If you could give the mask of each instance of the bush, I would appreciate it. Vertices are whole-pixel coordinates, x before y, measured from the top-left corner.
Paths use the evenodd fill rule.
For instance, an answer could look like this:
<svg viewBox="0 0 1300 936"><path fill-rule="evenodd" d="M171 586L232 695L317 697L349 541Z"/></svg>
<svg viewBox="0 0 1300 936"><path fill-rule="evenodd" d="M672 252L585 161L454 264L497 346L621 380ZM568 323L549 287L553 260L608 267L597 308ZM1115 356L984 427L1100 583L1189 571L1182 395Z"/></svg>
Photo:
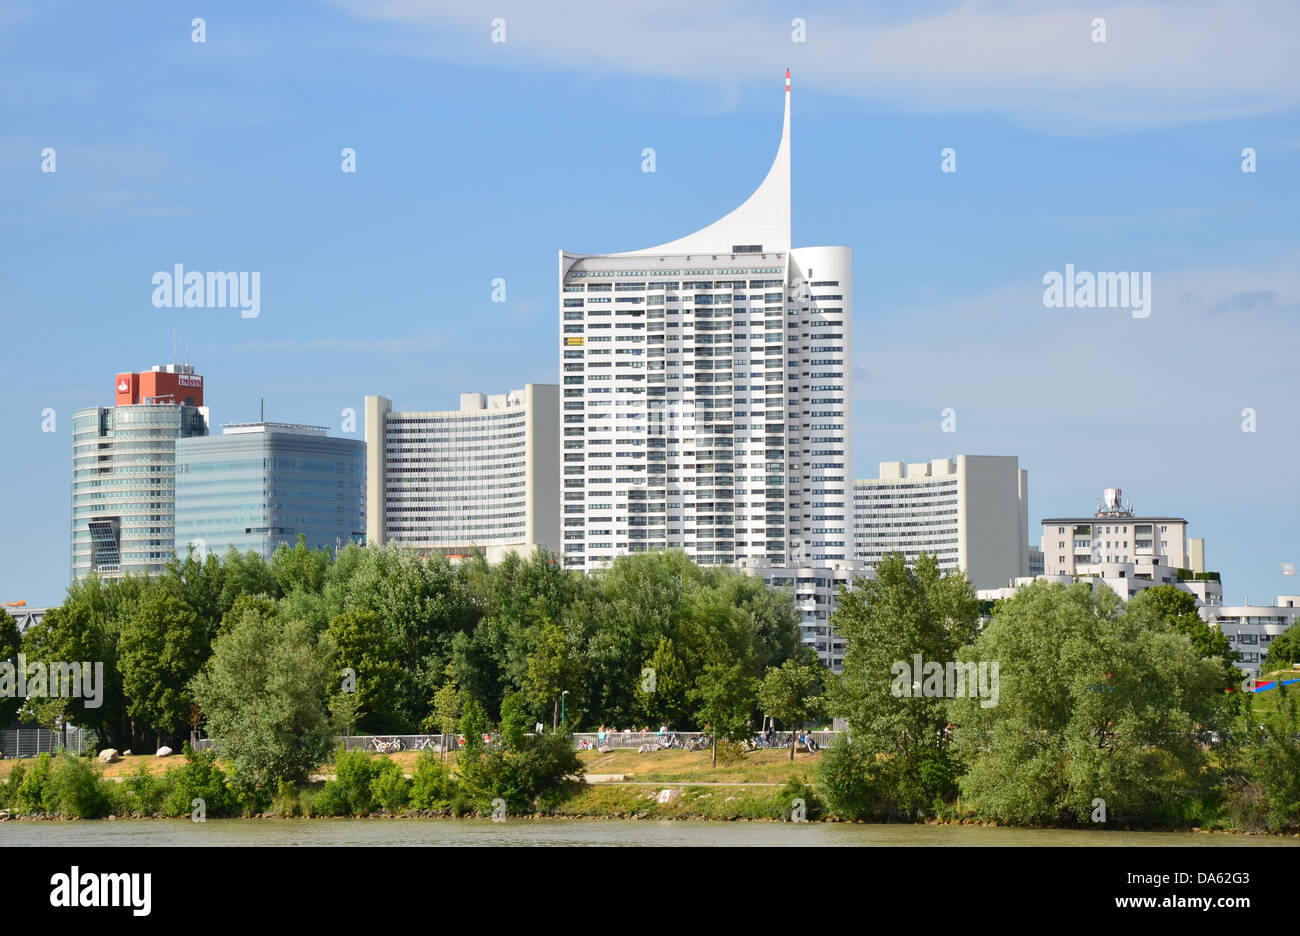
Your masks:
<svg viewBox="0 0 1300 936"><path fill-rule="evenodd" d="M553 808L565 795L564 777L579 774L583 768L570 738L561 733L522 738L519 748L481 746L472 754L467 746L458 757L460 772L460 792L466 800L462 805L482 814L492 811L491 800L504 799L508 813L520 813L530 811L535 803L546 809Z"/></svg>
<svg viewBox="0 0 1300 936"><path fill-rule="evenodd" d="M117 786L116 795L112 796L114 810L123 814L138 814L146 818L162 811L169 792L165 779L154 775L147 764L142 762Z"/></svg>
<svg viewBox="0 0 1300 936"><path fill-rule="evenodd" d="M416 761L409 797L409 806L418 811L442 811L448 809L456 798L457 792L457 783L436 753L426 750Z"/></svg>
<svg viewBox="0 0 1300 936"><path fill-rule="evenodd" d="M163 781L167 790L164 806L165 813L170 816L188 816L196 807L193 800L203 800L204 815L219 816L234 814L238 809L237 799L228 788L225 774L216 762L216 753L212 749L196 752L186 743L184 750L186 764L169 768L165 773Z"/></svg>
<svg viewBox="0 0 1300 936"><path fill-rule="evenodd" d="M276 793L272 799L273 811L279 816L285 818L291 818L299 814L298 792L294 784L281 779L278 784Z"/></svg>
<svg viewBox="0 0 1300 936"><path fill-rule="evenodd" d="M716 742L717 748L717 759L719 763L728 766L737 765L745 760L745 748L741 743L727 740L719 740Z"/></svg>
<svg viewBox="0 0 1300 936"><path fill-rule="evenodd" d="M400 764L386 758L378 767L371 783L371 790L374 801L390 814L395 814L404 810L409 806L412 782L404 777Z"/></svg>
<svg viewBox="0 0 1300 936"><path fill-rule="evenodd" d="M25 772L14 794L14 803L20 813L30 815L45 814L52 811L46 799L47 791L51 773L51 755L43 751Z"/></svg>
<svg viewBox="0 0 1300 936"><path fill-rule="evenodd" d="M307 817L316 817L327 814L321 811L318 804L319 790L313 787L305 787L297 793L297 807L300 814Z"/></svg>
<svg viewBox="0 0 1300 936"><path fill-rule="evenodd" d="M250 771L241 771L235 767L227 777L226 784L230 796L232 810L241 816L255 816L272 810L274 795L269 785L260 785Z"/></svg>
<svg viewBox="0 0 1300 936"><path fill-rule="evenodd" d="M326 782L317 801L317 805L326 815L343 815L364 816L374 811L375 801L371 786L380 766L364 751L339 752L336 758L336 779ZM382 760L392 763L387 757Z"/></svg>
<svg viewBox="0 0 1300 936"><path fill-rule="evenodd" d="M0 805L4 808L15 809L18 803L17 792L23 781L26 769L23 762L19 760L14 765L9 775L8 782L0 787Z"/></svg>
<svg viewBox="0 0 1300 936"><path fill-rule="evenodd" d="M792 821L796 801L802 801L803 805L802 821L815 821L821 819L825 811L825 805L812 786L797 777L792 777L781 790L774 794L769 804L769 817L784 821Z"/></svg>
<svg viewBox="0 0 1300 936"><path fill-rule="evenodd" d="M53 762L44 796L47 812L64 816L89 819L100 818L108 813L109 800L103 787L99 771L87 761L69 753L61 753Z"/></svg>
<svg viewBox="0 0 1300 936"><path fill-rule="evenodd" d="M818 769L817 785L824 795L830 811L841 819L864 820L874 817L880 806L880 794L874 778L875 758L861 745L855 745L842 735L824 752Z"/></svg>

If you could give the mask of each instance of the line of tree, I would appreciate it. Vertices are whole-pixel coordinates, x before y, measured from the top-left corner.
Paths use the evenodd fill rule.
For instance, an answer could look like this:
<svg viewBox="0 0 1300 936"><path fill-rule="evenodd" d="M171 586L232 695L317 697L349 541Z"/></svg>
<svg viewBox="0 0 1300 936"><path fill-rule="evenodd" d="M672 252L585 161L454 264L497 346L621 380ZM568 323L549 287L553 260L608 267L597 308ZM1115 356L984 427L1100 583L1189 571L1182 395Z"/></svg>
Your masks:
<svg viewBox="0 0 1300 936"><path fill-rule="evenodd" d="M681 551L625 556L594 576L566 570L545 550L490 565L478 557L454 566L440 556L422 557L407 548L350 546L337 554L311 550L302 543L277 549L268 562L255 553L173 557L162 576L100 580L92 575L70 586L66 600L21 637L0 620L0 655L24 652L29 661L87 661L104 663L103 704L92 709L82 700L60 700L59 716L97 732L103 746L135 748L200 729L228 738L236 730L222 701L234 693L295 677L307 693L323 695L330 722L295 726L318 740L332 730L379 734L446 731L459 723L462 708L472 703L494 724L502 719L502 700L517 695L532 721L557 726L562 705L567 729L664 723L679 729L710 723L739 738L758 717L757 685L770 668L791 661L815 666L815 658L801 642L793 596L733 568L697 566ZM239 727L245 735L287 729L270 715L266 725ZM214 660L214 650L226 646L225 660Z"/></svg>
<svg viewBox="0 0 1300 936"><path fill-rule="evenodd" d="M862 819L913 819L920 815L976 818L1023 824L1062 825L1099 823L1174 826L1222 824L1237 828L1290 828L1300 825L1300 743L1293 700L1280 689L1279 718L1271 729L1257 724L1227 637L1200 619L1193 596L1170 585L1147 588L1125 603L1106 587L1034 583L993 607L986 621L969 582L961 571L941 573L934 557L924 556L910 568L897 553L877 564L875 579L842 596L833 623L847 644L843 672L832 691L832 709L848 718L849 732L821 761L818 787L838 816ZM898 692L894 666L919 654L926 661L997 665L999 681L996 704L972 691L956 698L946 692Z"/></svg>

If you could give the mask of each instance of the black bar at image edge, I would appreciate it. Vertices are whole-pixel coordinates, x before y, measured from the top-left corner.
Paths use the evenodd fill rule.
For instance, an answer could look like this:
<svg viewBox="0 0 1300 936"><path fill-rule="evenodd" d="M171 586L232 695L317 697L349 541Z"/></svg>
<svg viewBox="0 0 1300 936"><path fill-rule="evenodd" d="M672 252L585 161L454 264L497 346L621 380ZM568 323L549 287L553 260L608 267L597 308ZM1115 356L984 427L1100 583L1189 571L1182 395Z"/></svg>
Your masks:
<svg viewBox="0 0 1300 936"><path fill-rule="evenodd" d="M569 908L632 907L666 894L704 898L717 886L729 895L722 900L742 911L746 895L791 893L794 904L810 909L843 900L886 918L949 911L956 901L979 901L990 914L1017 917L1037 910L1066 911L1076 920L1132 916L1145 923L1167 921L1180 926L1193 919L1219 926L1262 923L1295 915L1296 850L1286 847L1232 847L1183 847L818 849L658 848L564 849L562 855L530 848L25 848L6 851L6 920L115 917L141 922L176 919L196 913L237 914L293 894L294 922L372 920L376 906L433 908L445 900L449 915L468 905L507 918L516 913L535 918L544 895L562 893ZM98 901L118 906L84 906Z"/></svg>

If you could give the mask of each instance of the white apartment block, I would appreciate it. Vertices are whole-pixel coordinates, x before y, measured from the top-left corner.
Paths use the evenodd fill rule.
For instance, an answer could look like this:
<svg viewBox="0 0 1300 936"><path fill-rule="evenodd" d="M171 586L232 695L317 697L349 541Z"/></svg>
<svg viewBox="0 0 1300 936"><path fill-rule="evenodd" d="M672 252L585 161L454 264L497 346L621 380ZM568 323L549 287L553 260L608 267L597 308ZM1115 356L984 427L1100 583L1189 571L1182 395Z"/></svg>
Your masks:
<svg viewBox="0 0 1300 936"><path fill-rule="evenodd" d="M1134 514L1131 503L1121 507L1122 490L1115 488L1105 490L1093 516L1050 518L1042 520L1041 549L1044 555L1045 573L1049 575L1071 575L1081 572L1083 566L1108 563L1126 563L1153 559L1173 568L1194 568L1190 563L1195 557L1188 547L1186 535L1187 522L1184 518L1166 517L1140 517ZM1203 571L1203 541L1193 541L1193 550L1200 549L1197 571Z"/></svg>
<svg viewBox="0 0 1300 936"><path fill-rule="evenodd" d="M422 412L393 411L391 400L381 396L365 397L366 477L366 539L371 544L398 543L421 550L455 556L479 550L492 562L509 550L527 554L539 545L558 552L560 541L559 386L529 383L525 388L501 395L461 394L459 410Z"/></svg>
<svg viewBox="0 0 1300 936"><path fill-rule="evenodd" d="M823 664L835 672L842 672L844 642L829 622L835 612L840 586L852 588L856 580L874 578L874 573L861 562L846 560L804 565L799 564L776 566L756 560L746 560L739 563L740 568L759 577L769 586L793 589L797 609L800 615L801 641L815 651Z"/></svg>
<svg viewBox="0 0 1300 936"><path fill-rule="evenodd" d="M1253 675L1259 674L1271 643L1300 617L1300 596L1285 595L1276 597L1273 605L1266 606L1250 605L1248 596L1244 606L1206 606L1197 610L1210 626L1215 627L1227 636L1238 656L1237 667Z"/></svg>
<svg viewBox="0 0 1300 936"><path fill-rule="evenodd" d="M1144 588L1162 585L1171 585L1194 596L1200 606L1213 606L1222 604L1222 587L1216 573L1201 573L1199 578L1188 570L1170 566L1156 558L1142 558L1125 562L1108 562L1080 564L1074 573L1048 573L1016 578L1009 586L977 589L977 597L986 601L1013 597L1022 587L1035 581L1043 581L1068 585L1075 582L1088 582L1095 588L1108 587L1126 602Z"/></svg>
<svg viewBox="0 0 1300 936"><path fill-rule="evenodd" d="M994 588L1030 573L1030 550L1028 544L1028 472L1019 467L1017 456L958 455L955 459L943 458L921 463L881 462L879 477L853 481L853 518L856 560L873 567L888 553L900 552L910 564L925 552L937 557L941 570L963 569L976 588Z"/></svg>
<svg viewBox="0 0 1300 936"><path fill-rule="evenodd" d="M615 254L559 253L563 444L563 548L566 567L592 570L625 553L680 547L701 564L840 560L851 559L851 325L852 259L849 247L792 248L790 229L790 101L787 75L782 136L775 160L758 190L731 214L692 234L656 247Z"/></svg>

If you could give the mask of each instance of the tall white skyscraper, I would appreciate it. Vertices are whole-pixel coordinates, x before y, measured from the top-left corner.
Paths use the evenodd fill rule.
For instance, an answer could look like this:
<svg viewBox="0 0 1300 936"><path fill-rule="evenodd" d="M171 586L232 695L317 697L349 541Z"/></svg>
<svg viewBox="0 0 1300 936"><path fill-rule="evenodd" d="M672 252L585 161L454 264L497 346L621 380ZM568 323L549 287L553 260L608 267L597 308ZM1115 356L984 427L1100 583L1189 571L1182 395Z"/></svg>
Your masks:
<svg viewBox="0 0 1300 936"><path fill-rule="evenodd" d="M775 160L759 188L740 207L702 230L657 247L614 254L559 253L562 393L563 547L566 567L596 569L622 553L681 547L701 564L730 564L750 558L773 564L848 559L853 556L851 433L851 248L842 247L791 248L790 89L787 70L782 134Z"/></svg>

